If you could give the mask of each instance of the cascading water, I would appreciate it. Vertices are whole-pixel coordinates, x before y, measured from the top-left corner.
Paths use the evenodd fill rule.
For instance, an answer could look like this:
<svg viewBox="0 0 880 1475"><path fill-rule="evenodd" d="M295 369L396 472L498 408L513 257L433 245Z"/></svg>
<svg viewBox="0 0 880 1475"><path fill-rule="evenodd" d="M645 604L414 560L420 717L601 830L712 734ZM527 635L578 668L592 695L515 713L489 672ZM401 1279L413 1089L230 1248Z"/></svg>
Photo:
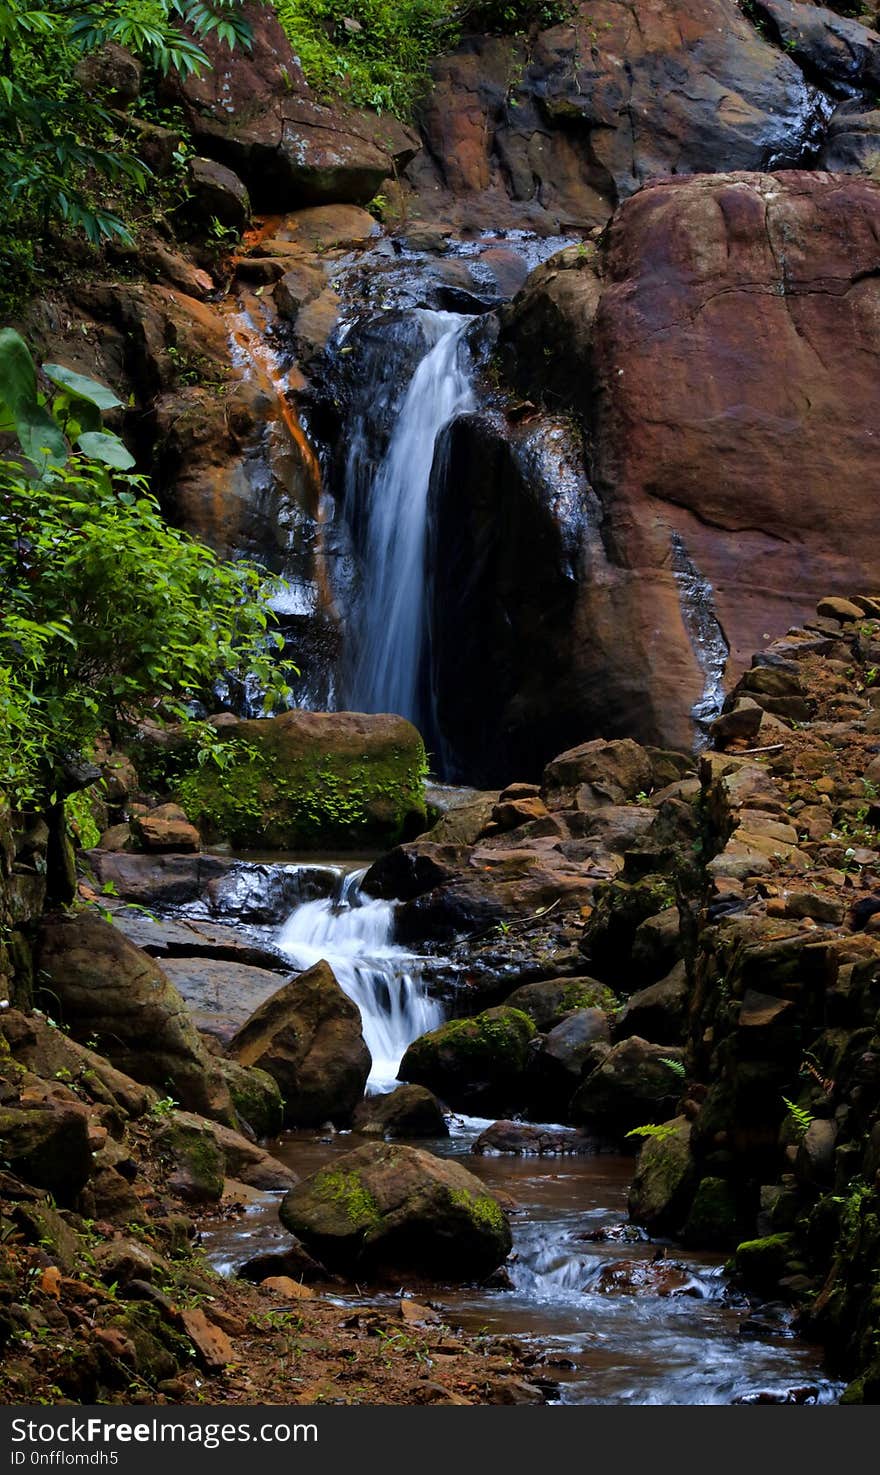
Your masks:
<svg viewBox="0 0 880 1475"><path fill-rule="evenodd" d="M279 950L303 970L323 959L329 963L340 985L361 1013L364 1038L373 1060L369 1084L374 1092L394 1088L401 1058L412 1040L441 1023L442 1007L428 998L419 973L418 958L393 944L394 904L365 896L360 887L365 872L338 873L338 887L333 897L310 901L294 909L276 941Z"/></svg>
<svg viewBox="0 0 880 1475"><path fill-rule="evenodd" d="M364 443L369 433L369 406L355 429L348 460L346 510L350 523L364 518L361 609L347 697L352 708L369 712L395 712L418 723L422 716L418 683L426 629L425 568L429 484L438 436L454 418L475 408L464 336L472 318L445 312L420 310L413 314L426 347L405 393L384 458L367 488L363 487Z"/></svg>

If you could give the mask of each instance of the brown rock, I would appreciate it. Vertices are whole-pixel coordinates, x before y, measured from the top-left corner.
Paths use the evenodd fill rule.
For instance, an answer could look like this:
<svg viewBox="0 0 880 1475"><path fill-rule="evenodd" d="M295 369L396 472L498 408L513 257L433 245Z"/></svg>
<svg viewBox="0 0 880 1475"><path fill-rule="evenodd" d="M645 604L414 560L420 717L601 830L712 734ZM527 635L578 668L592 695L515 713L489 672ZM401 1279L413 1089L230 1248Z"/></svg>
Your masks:
<svg viewBox="0 0 880 1475"><path fill-rule="evenodd" d="M314 1290L288 1276L280 1275L266 1278L261 1284L264 1288L282 1296L289 1300L301 1300L316 1299L316 1294Z"/></svg>
<svg viewBox="0 0 880 1475"><path fill-rule="evenodd" d="M212 1372L221 1370L234 1360L235 1355L233 1347L228 1335L208 1318L204 1311L199 1308L190 1308L180 1312L180 1321L195 1348L200 1361L207 1371Z"/></svg>

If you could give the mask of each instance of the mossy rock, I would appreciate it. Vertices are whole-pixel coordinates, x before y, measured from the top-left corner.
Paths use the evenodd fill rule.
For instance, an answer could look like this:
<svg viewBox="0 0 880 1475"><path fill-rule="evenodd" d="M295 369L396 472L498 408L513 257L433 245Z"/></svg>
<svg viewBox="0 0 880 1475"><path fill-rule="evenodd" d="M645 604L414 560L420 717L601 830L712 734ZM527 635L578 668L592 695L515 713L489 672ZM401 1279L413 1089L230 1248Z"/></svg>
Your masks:
<svg viewBox="0 0 880 1475"><path fill-rule="evenodd" d="M742 1217L734 1188L726 1179L710 1176L702 1179L697 1188L683 1232L683 1239L686 1244L701 1248L728 1249L737 1243L742 1225Z"/></svg>
<svg viewBox="0 0 880 1475"><path fill-rule="evenodd" d="M691 1124L684 1116L665 1124L664 1135L646 1139L641 1149L628 1201L629 1216L653 1233L672 1233L679 1229L686 1213L695 1177L695 1168L690 1149Z"/></svg>
<svg viewBox="0 0 880 1475"><path fill-rule="evenodd" d="M771 1295L778 1290L779 1280L785 1275L788 1262L793 1252L794 1235L781 1233L742 1242L736 1247L733 1263L736 1273L747 1286L764 1295Z"/></svg>
<svg viewBox="0 0 880 1475"><path fill-rule="evenodd" d="M259 1139L277 1136L283 1128L284 1101L278 1084L268 1072L255 1066L244 1066L233 1060L220 1059L220 1068L225 1079L237 1114Z"/></svg>
<svg viewBox="0 0 880 1475"><path fill-rule="evenodd" d="M280 1216L283 1224L327 1266L360 1275L371 1272L382 1277L410 1274L455 1281L484 1278L497 1268L509 1253L512 1241L509 1227L499 1204L478 1179L459 1164L416 1148L390 1143L374 1143L345 1154L293 1188L281 1203Z"/></svg>
<svg viewBox="0 0 880 1475"><path fill-rule="evenodd" d="M167 1185L179 1196L193 1203L218 1201L222 1195L225 1173L225 1160L223 1151L206 1121L203 1126L197 1119L175 1112L156 1134L156 1144L161 1157L171 1170Z"/></svg>
<svg viewBox="0 0 880 1475"><path fill-rule="evenodd" d="M538 1030L544 1032L553 1028L572 1011L598 1008L609 1012L617 1006L617 999L608 986L589 976L556 978L526 984L519 987L504 1002L505 1007L520 1010L529 1016Z"/></svg>
<svg viewBox="0 0 880 1475"><path fill-rule="evenodd" d="M296 711L273 718L226 723L218 731L231 752L225 765L196 765L173 781L174 796L205 838L227 840L237 847L282 849L392 845L420 833L427 821L424 786L427 767L424 745L415 727L398 716Z"/></svg>
<svg viewBox="0 0 880 1475"><path fill-rule="evenodd" d="M399 1074L401 1079L428 1087L454 1110L478 1110L504 1113L517 1104L524 1091L524 1074L528 1060L530 1043L537 1033L531 1018L521 1010L501 1005L470 1018L449 1021L413 1042L402 1059Z"/></svg>

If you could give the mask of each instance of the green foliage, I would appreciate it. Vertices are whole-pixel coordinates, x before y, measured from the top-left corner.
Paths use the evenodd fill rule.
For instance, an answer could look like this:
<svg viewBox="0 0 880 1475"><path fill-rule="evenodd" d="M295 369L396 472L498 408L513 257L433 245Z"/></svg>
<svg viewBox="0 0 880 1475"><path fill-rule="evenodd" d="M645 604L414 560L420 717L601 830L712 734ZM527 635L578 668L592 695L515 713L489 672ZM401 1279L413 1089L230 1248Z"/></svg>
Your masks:
<svg viewBox="0 0 880 1475"><path fill-rule="evenodd" d="M107 190L144 190L150 172L146 166L119 146L120 119L85 94L75 74L78 62L110 41L128 48L154 72L164 75L172 66L185 76L209 65L202 49L179 26L184 22L198 38L212 33L228 44L249 43L250 31L240 12L242 0L97 0L42 6L29 0L5 0L0 7L0 185L6 205L6 223L0 256L20 270L24 264L19 227L30 225L35 234L44 233L52 221L80 231L95 245L108 238L131 241L130 231L118 212L105 204Z"/></svg>
<svg viewBox="0 0 880 1475"><path fill-rule="evenodd" d="M125 731L145 715L186 717L187 703L207 695L224 671L255 673L273 700L287 695L282 673L272 661L271 650L282 638L269 632L271 590L255 567L223 563L208 549L166 524L144 478L114 469L129 455L120 439L101 430L99 402L116 402L110 391L58 365L48 366L62 392L51 398L38 396L36 368L23 341L9 332L0 335L0 410L18 431L22 454L0 459L0 783L17 804L46 799L59 789L66 759L87 750L101 731ZM81 452L100 442L101 460ZM82 424L93 411L93 430L83 433Z"/></svg>
<svg viewBox="0 0 880 1475"><path fill-rule="evenodd" d="M92 790L82 790L68 796L65 802L65 817L69 831L81 849L91 849L97 846L100 840L100 831L92 812Z"/></svg>
<svg viewBox="0 0 880 1475"><path fill-rule="evenodd" d="M788 1116L799 1136L803 1136L815 1119L812 1113L783 1096L782 1100L787 1110Z"/></svg>
<svg viewBox="0 0 880 1475"><path fill-rule="evenodd" d="M660 1063L666 1066L677 1076L683 1079L686 1077L686 1067L682 1062L673 1058L661 1057Z"/></svg>
<svg viewBox="0 0 880 1475"><path fill-rule="evenodd" d="M651 1123L633 1128L624 1135L628 1138L637 1138L663 1141L676 1134L676 1126L672 1123L655 1124Z"/></svg>

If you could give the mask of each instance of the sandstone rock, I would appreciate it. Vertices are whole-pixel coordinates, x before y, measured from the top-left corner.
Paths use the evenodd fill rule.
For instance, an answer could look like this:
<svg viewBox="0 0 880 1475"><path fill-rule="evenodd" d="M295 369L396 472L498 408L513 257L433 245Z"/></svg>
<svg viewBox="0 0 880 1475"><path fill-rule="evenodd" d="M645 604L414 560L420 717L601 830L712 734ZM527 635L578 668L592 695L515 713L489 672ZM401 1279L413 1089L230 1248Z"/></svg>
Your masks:
<svg viewBox="0 0 880 1475"><path fill-rule="evenodd" d="M307 846L389 844L421 829L425 819L422 777L425 763L424 746L416 729L400 716L293 710L273 718L226 723L218 730L222 739L248 744L247 754L224 767L222 778L209 765L195 771L178 786L178 797L192 820L206 833L220 835L238 845L285 849ZM236 801L239 788L247 794L256 792L258 803Z"/></svg>
<svg viewBox="0 0 880 1475"><path fill-rule="evenodd" d="M788 0L756 0L756 13L767 22L788 52L829 90L846 96L855 91L880 90L880 36L855 20L822 6Z"/></svg>
<svg viewBox="0 0 880 1475"><path fill-rule="evenodd" d="M202 849L200 833L187 819L186 815L177 805L164 804L146 813L133 816L132 827L144 850L158 853L173 852L194 853Z"/></svg>
<svg viewBox="0 0 880 1475"><path fill-rule="evenodd" d="M590 808L605 803L617 804L634 799L639 792L647 790L651 786L652 772L649 756L638 743L626 738L609 743L598 738L560 755L544 768L543 793L550 809Z"/></svg>
<svg viewBox="0 0 880 1475"><path fill-rule="evenodd" d="M221 1072L227 1084L237 1115L253 1132L257 1138L276 1137L283 1127L283 1100L277 1083L269 1073L255 1066L244 1066L233 1060L220 1057L219 1064Z"/></svg>
<svg viewBox="0 0 880 1475"><path fill-rule="evenodd" d="M322 292L326 284L325 273L318 268L306 263L298 263L289 267L276 282L273 291L273 297L277 308L282 317L295 319L302 308Z"/></svg>
<svg viewBox="0 0 880 1475"><path fill-rule="evenodd" d="M127 940L118 930L95 913L86 911L76 915L44 920L39 945L40 965L74 1035L99 1041L102 1050L117 1069L165 1092L170 1088L183 1104L224 1121L234 1119L230 1096L218 1068L205 1053L181 998L157 964Z"/></svg>
<svg viewBox="0 0 880 1475"><path fill-rule="evenodd" d="M193 1201L216 1200L223 1194L225 1179L233 1179L257 1190L274 1191L290 1188L297 1180L295 1173L236 1131L188 1112L175 1111L154 1135L157 1148L173 1169L169 1184L180 1195Z"/></svg>
<svg viewBox="0 0 880 1475"><path fill-rule="evenodd" d="M505 1258L511 1246L510 1230L499 1206L480 1181L458 1164L414 1148L390 1144L372 1144L341 1156L293 1189L283 1200L280 1211L282 1222L328 1264L355 1273L415 1273L433 1278L458 1280L480 1278L492 1272Z"/></svg>
<svg viewBox="0 0 880 1475"><path fill-rule="evenodd" d="M531 1019L520 1010L501 1007L485 1011L473 1018L451 1020L413 1042L405 1053L399 1069L400 1079L429 1087L455 1110L502 1110L522 1099L525 1090L522 1078L528 1056L529 1044L535 1032Z"/></svg>
<svg viewBox="0 0 880 1475"><path fill-rule="evenodd" d="M632 995L615 1021L615 1034L619 1039L634 1034L661 1044L681 1043L683 1035L689 991L684 962L678 962L666 978Z"/></svg>
<svg viewBox="0 0 880 1475"><path fill-rule="evenodd" d="M817 606L817 612L820 616L834 620L841 624L853 621L859 621L864 617L860 606L849 600L837 597L831 596L821 599Z"/></svg>
<svg viewBox="0 0 880 1475"><path fill-rule="evenodd" d="M93 1101L117 1107L127 1116L139 1118L147 1111L151 1100L150 1090L116 1069L102 1055L79 1044L38 1014L26 1015L11 1008L0 1015L0 1031L16 1061L43 1079L68 1080Z"/></svg>
<svg viewBox="0 0 880 1475"><path fill-rule="evenodd" d="M230 169L212 159L194 157L187 162L187 174L190 193L190 205L198 214L203 225L207 226L213 217L223 226L238 231L243 230L250 216L250 201L246 187L238 176Z"/></svg>
<svg viewBox="0 0 880 1475"><path fill-rule="evenodd" d="M97 878L102 885L112 882L116 895L127 901L158 907L184 905L200 898L211 883L231 870L232 862L219 856L206 855L162 856L120 853L106 853L99 850L89 852L89 859L95 870Z"/></svg>
<svg viewBox="0 0 880 1475"><path fill-rule="evenodd" d="M648 1043L636 1035L615 1045L602 1063L582 1082L571 1103L571 1119L620 1142L633 1127L668 1120L681 1093L682 1083L677 1073L665 1061L680 1061L682 1053L680 1049Z"/></svg>
<svg viewBox="0 0 880 1475"><path fill-rule="evenodd" d="M316 1294L311 1288L287 1276L282 1275L268 1277L260 1283L264 1288L290 1301L315 1299Z"/></svg>
<svg viewBox="0 0 880 1475"><path fill-rule="evenodd" d="M341 990L328 964L323 961L283 987L262 1004L230 1042L229 1055L244 1066L258 1065L276 1080L284 1100L285 1123L292 1126L319 1125L329 1120L346 1125L363 1094L372 1061L362 1036L359 1010Z"/></svg>
<svg viewBox="0 0 880 1475"><path fill-rule="evenodd" d="M256 1008L276 993L291 969L280 973L236 961L199 956L173 957L163 958L162 965L167 976L180 993L197 1028L227 1044Z"/></svg>
<svg viewBox="0 0 880 1475"><path fill-rule="evenodd" d="M355 1109L352 1128L363 1135L379 1136L388 1139L399 1138L448 1137L448 1128L441 1104L431 1092L418 1085L401 1085L390 1093L366 1097Z"/></svg>
<svg viewBox="0 0 880 1475"><path fill-rule="evenodd" d="M600 1065L610 1049L610 1033L607 1015L602 1009L588 1008L569 1013L545 1035L530 1064L534 1082L529 1091L533 1098L531 1115L546 1110L553 1119L557 1114L565 1121L571 1096L582 1077Z"/></svg>
<svg viewBox="0 0 880 1475"><path fill-rule="evenodd" d="M202 1366L209 1372L219 1371L233 1361L235 1357L234 1349L227 1334L221 1328L211 1321L201 1308L189 1308L180 1312L180 1322L192 1342Z"/></svg>

